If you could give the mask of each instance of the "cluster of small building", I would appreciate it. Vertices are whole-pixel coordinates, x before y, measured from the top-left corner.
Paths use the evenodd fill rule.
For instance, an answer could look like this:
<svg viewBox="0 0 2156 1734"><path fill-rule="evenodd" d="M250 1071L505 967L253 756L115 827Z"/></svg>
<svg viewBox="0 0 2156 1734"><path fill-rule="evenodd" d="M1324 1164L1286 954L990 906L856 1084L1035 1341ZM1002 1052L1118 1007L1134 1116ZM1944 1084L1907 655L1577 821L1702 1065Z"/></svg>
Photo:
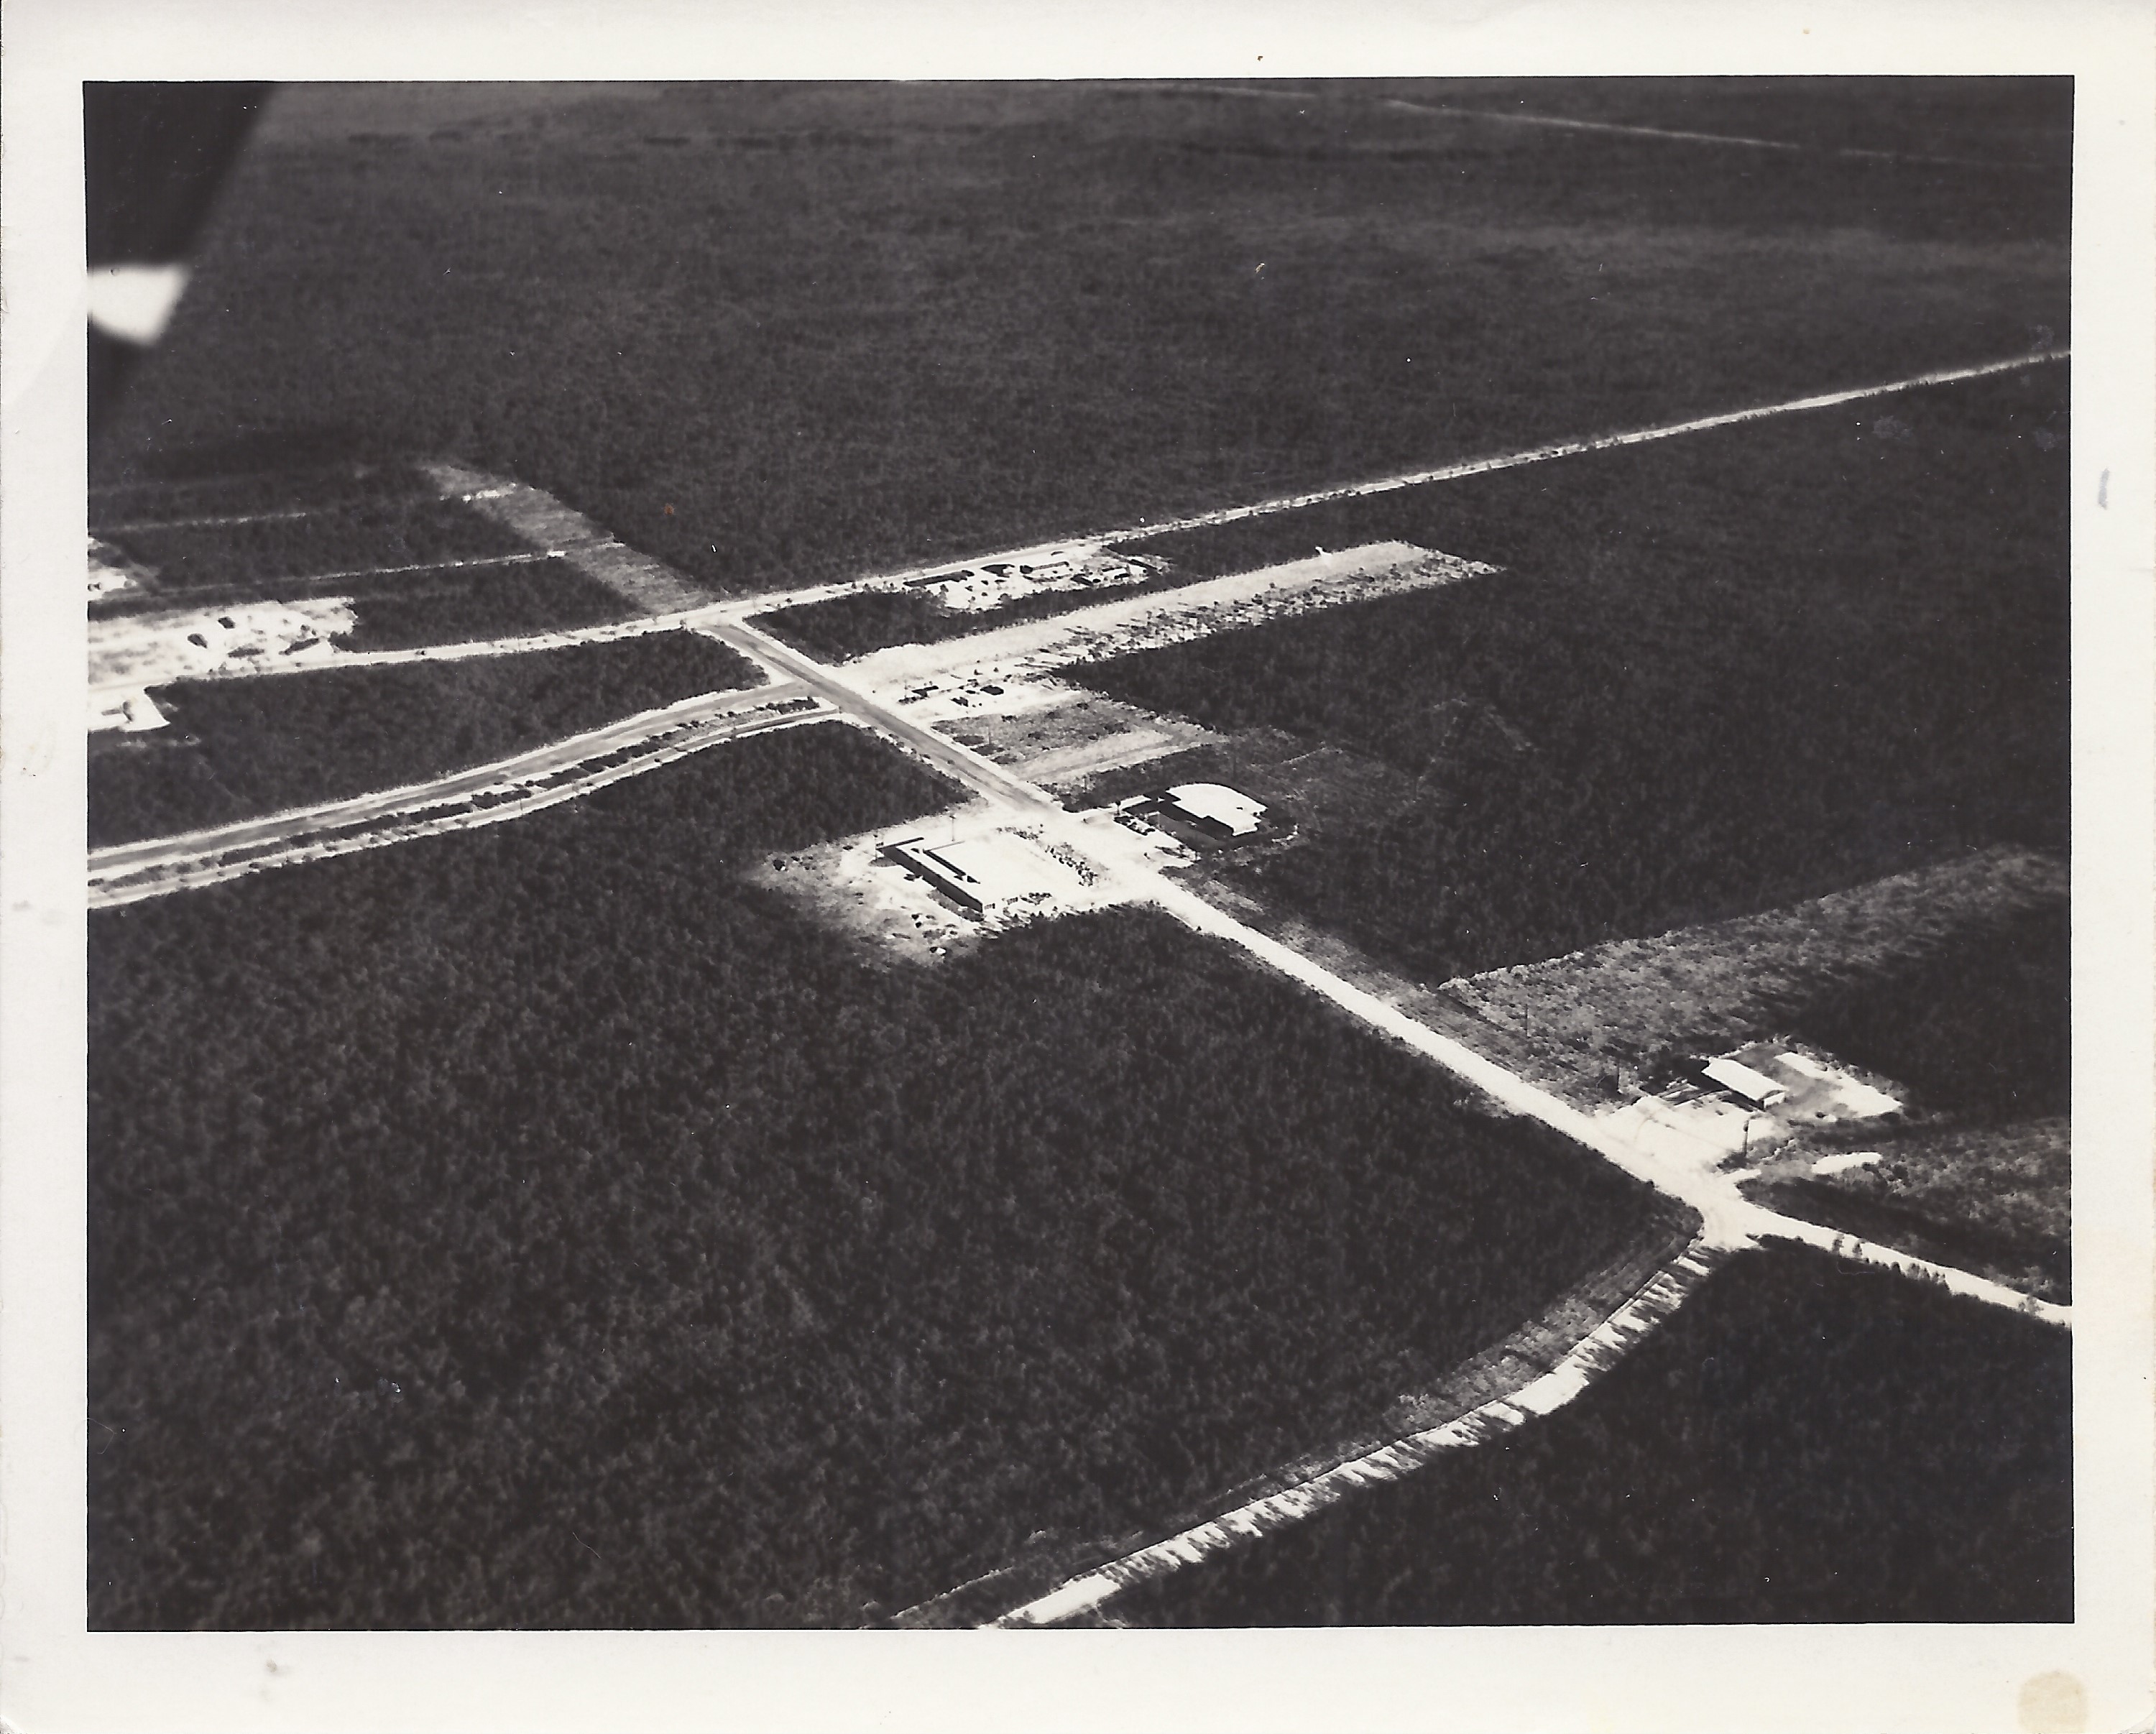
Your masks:
<svg viewBox="0 0 2156 1734"><path fill-rule="evenodd" d="M1146 557L1112 557L1095 547L1046 548L1031 558L1014 557L932 573L906 580L902 587L927 594L942 607L962 612L983 612L998 607L1014 598L1040 590L1062 590L1135 584L1156 576L1162 563Z"/></svg>

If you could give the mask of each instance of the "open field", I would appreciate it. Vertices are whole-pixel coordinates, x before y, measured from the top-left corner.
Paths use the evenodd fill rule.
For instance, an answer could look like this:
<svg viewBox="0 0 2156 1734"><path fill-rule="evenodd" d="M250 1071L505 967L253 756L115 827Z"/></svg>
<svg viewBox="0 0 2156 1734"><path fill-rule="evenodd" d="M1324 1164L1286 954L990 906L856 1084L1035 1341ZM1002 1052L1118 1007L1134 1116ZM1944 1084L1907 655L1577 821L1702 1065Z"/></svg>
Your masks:
<svg viewBox="0 0 2156 1734"><path fill-rule="evenodd" d="M2062 1620L2072 1619L2070 1343L2066 1336L1881 1272L1851 1270L1811 1249L1778 1248L1733 1259L1652 1338L1571 1405L1348 1503L1274 1539L1135 1590L1106 1610L1112 1624L1172 1625L1583 1624L1796 1621Z"/></svg>
<svg viewBox="0 0 2156 1734"><path fill-rule="evenodd" d="M1458 1105L1455 1084L1161 916L1119 911L1022 930L937 972L882 967L732 877L737 865L942 803L935 781L855 730L813 728L726 746L519 823L346 858L93 916L92 1410L115 1443L92 1459L92 1619L98 1625L845 1624L936 1592L1014 1555L1034 1531L1112 1536L1381 1413L1400 1393L1509 1331L1655 1220L1648 1194L1550 1133Z"/></svg>
<svg viewBox="0 0 2156 1734"><path fill-rule="evenodd" d="M702 693L757 685L760 671L734 650L697 634L675 632L487 659L304 670L251 680L203 680L152 689L152 698L168 719L162 729L94 736L89 776L89 839L93 846L172 834L422 780Z"/></svg>
<svg viewBox="0 0 2156 1734"><path fill-rule="evenodd" d="M1784 904L1996 843L2062 848L2066 781L2066 572L2063 369L1908 393L1855 416L1823 412L1192 533L1164 550L1182 562L1234 571L1294 551L1393 535L1502 568L1496 577L1089 665L1077 678L1111 696L1227 731L1261 724L1364 753L1422 782L1424 799L1229 876L1237 889L1342 931L1382 960L1430 982Z"/></svg>
<svg viewBox="0 0 2156 1734"><path fill-rule="evenodd" d="M1368 102L1264 101L1144 86L755 85L578 93L291 87L281 91L222 203L191 293L139 384L97 479L227 468L270 448L304 459L441 452L536 484L706 583L774 590L1425 464L2019 352L2068 331L2065 205L2056 176L1676 147L1667 142L1450 121ZM2066 123L2063 85L1992 84L2033 135Z"/></svg>
<svg viewBox="0 0 2156 1734"><path fill-rule="evenodd" d="M1065 703L1076 695L1056 675L1080 664L1204 639L1240 627L1288 621L1319 611L1456 582L1483 573L1483 567L1401 542L1388 541L1349 547L1198 582L1168 591L1127 590L1077 610L996 624L966 639L889 647L856 659L849 677L933 723L970 725L978 715L1005 716Z"/></svg>

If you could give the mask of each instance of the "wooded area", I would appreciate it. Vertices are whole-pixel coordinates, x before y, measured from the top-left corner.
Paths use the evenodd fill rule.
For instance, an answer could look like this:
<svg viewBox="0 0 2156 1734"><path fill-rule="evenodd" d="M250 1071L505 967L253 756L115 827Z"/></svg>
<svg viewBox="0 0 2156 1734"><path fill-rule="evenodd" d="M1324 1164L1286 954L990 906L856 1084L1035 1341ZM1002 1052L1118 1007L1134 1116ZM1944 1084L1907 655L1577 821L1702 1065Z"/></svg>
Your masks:
<svg viewBox="0 0 2156 1734"><path fill-rule="evenodd" d="M1298 103L1133 85L704 85L614 92L284 88L222 198L187 299L142 374L96 479L126 479L177 452L208 470L271 446L325 455L447 454L544 488L630 543L720 588L778 590L1474 456L2014 354L2068 328L2071 83L2000 79L1907 114L1958 155L2016 159L2002 168L1696 146L1402 111L1353 90ZM1815 84L1749 99L1754 123L1840 127L1861 98Z"/></svg>
<svg viewBox="0 0 2156 1734"><path fill-rule="evenodd" d="M1445 1076L1159 914L1120 910L1030 927L933 970L883 967L732 873L753 855L906 818L951 798L932 776L860 731L833 724L724 746L517 823L410 843L93 914L90 940L90 1610L97 1627L851 1624L950 1587L1013 1556L1034 1535L1116 1536L1381 1414L1404 1392L1507 1331L1658 1220L1651 1195L1550 1132L1460 1103Z"/></svg>
<svg viewBox="0 0 2156 1734"><path fill-rule="evenodd" d="M1793 901L1996 841L2064 849L2068 804L2066 370L2052 367L1473 478L1165 539L1153 548L1194 569L1229 571L1393 536L1502 567L1497 575L1085 665L1071 676L1110 695L1226 729L1269 725L1367 753L1419 780L1424 793L1358 830L1340 828L1228 875L1241 890L1339 930L1386 962L1430 982Z"/></svg>
<svg viewBox="0 0 2156 1734"><path fill-rule="evenodd" d="M151 689L167 726L146 733L94 735L89 764L89 839L92 847L178 833L404 784L503 757L690 696L757 685L763 677L753 664L717 640L685 630L504 655L343 668L334 665L272 675L190 681Z"/></svg>
<svg viewBox="0 0 2156 1734"><path fill-rule="evenodd" d="M308 507L304 516L275 516L282 507L242 522L178 523L167 527L121 530L105 538L157 571L162 587L180 592L203 588L235 595L285 596L318 574L357 572L533 551L520 536L459 500L409 496Z"/></svg>
<svg viewBox="0 0 2156 1734"><path fill-rule="evenodd" d="M1884 1271L1845 1265L1810 1249L1780 1247L1739 1256L1602 1380L1563 1408L1390 1485L1366 1489L1312 1521L1126 1595L1106 1609L1111 1623L1149 1625L1486 1624L2071 1620L2074 1612L2070 1335Z"/></svg>

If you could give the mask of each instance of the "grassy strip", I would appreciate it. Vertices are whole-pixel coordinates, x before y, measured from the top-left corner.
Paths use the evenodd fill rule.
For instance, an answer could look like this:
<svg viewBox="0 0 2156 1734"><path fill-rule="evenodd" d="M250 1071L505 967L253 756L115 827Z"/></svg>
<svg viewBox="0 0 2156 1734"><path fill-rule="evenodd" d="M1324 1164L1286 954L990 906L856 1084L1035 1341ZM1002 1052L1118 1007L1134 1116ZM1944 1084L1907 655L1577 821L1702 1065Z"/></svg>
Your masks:
<svg viewBox="0 0 2156 1734"><path fill-rule="evenodd" d="M949 798L927 773L854 729L810 727L728 745L534 817L98 913L92 918L91 1408L120 1443L91 1459L91 1620L102 1627L849 1624L966 1580L1044 1537L1122 1534L1382 1413L1626 1248L1655 1216L1652 1197L1541 1129L1460 1105L1444 1077L1157 914L1121 911L1027 928L937 971L883 970L775 897L728 884L731 867L764 852L899 819Z"/></svg>
<svg viewBox="0 0 2156 1734"><path fill-rule="evenodd" d="M1856 416L1826 412L1194 532L1157 548L1187 567L1224 572L1394 536L1502 567L1501 575L1087 665L1078 678L1111 696L1228 730L1267 725L1368 754L1422 784L1423 798L1229 874L1231 883L1347 934L1407 973L1435 981L1783 904L1997 842L2063 848L2066 809L2066 497L2061 368L1897 397Z"/></svg>
<svg viewBox="0 0 2156 1734"><path fill-rule="evenodd" d="M2070 1341L2066 1334L1884 1272L1846 1267L1812 1249L1776 1249L1727 1265L1658 1333L1571 1405L1391 1486L1376 1487L1302 1526L1139 1590L1111 1605L1116 1623L1177 1626L2068 1620L2073 1617Z"/></svg>
<svg viewBox="0 0 2156 1734"><path fill-rule="evenodd" d="M179 683L152 691L169 725L149 734L95 736L89 770L89 836L92 847L176 834L416 782L498 758L699 694L754 685L761 677L753 665L726 646L696 634L675 632L491 658L317 669L267 677Z"/></svg>

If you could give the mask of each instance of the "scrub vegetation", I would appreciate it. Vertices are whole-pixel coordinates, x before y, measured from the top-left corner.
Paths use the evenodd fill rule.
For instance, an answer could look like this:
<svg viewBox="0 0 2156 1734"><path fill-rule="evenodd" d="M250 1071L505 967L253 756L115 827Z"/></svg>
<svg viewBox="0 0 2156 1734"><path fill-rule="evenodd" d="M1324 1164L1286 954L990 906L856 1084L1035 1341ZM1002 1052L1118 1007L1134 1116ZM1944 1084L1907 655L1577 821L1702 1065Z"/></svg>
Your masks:
<svg viewBox="0 0 2156 1734"><path fill-rule="evenodd" d="M937 970L882 967L733 874L748 859L918 814L950 798L938 779L856 730L829 726L745 740L526 819L94 913L91 924L90 1408L105 1444L90 1456L90 1619L98 1627L850 1625L963 1582L1040 1537L1119 1536L1342 1432L1353 1432L1666 1222L1651 1195L1542 1127L1481 1112L1444 1076L1161 915L1125 910L1035 926Z"/></svg>

